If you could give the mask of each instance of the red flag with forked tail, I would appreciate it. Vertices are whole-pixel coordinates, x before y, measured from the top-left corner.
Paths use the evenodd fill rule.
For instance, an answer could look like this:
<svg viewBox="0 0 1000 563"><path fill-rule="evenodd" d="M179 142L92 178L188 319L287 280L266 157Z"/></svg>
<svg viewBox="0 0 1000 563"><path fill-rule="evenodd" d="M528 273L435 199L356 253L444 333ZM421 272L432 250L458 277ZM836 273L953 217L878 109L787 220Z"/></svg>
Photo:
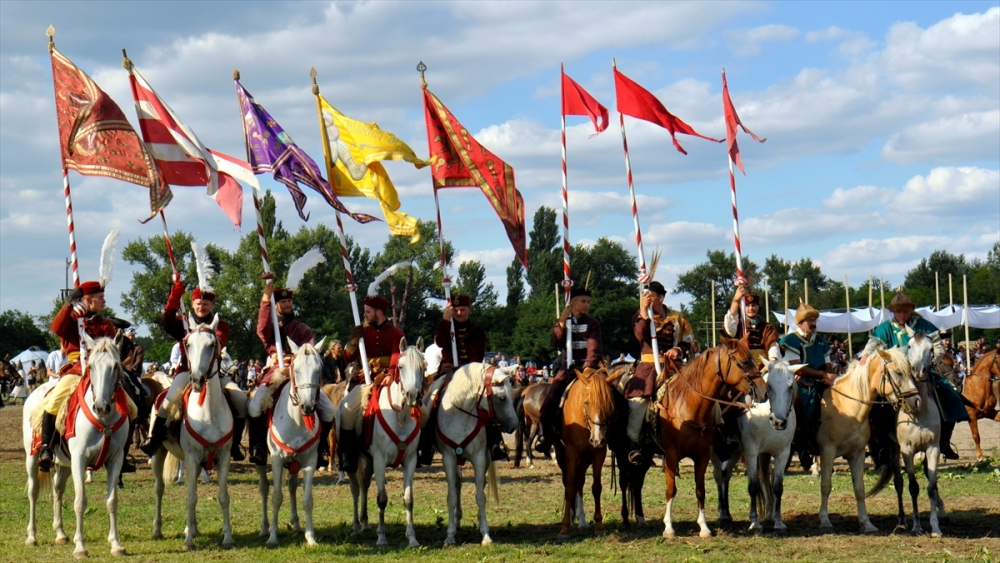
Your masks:
<svg viewBox="0 0 1000 563"><path fill-rule="evenodd" d="M165 207L172 198L172 193L140 139L120 108L89 76L59 52L50 44L50 48L61 153L64 168L74 170L85 175L107 176L149 188L151 214L147 221Z"/></svg>
<svg viewBox="0 0 1000 563"><path fill-rule="evenodd" d="M562 80L562 115L576 115L589 116L595 128L595 135L604 131L608 126L608 110L576 82L561 70Z"/></svg>
<svg viewBox="0 0 1000 563"><path fill-rule="evenodd" d="M423 87L427 132L434 189L456 187L477 187L481 189L503 223L510 241L520 262L527 270L528 264L526 238L524 200L515 186L513 169L502 160L472 137L435 95Z"/></svg>
<svg viewBox="0 0 1000 563"><path fill-rule="evenodd" d="M723 69L722 76L722 92L728 144L728 151L731 159L740 170L746 175L746 173L742 163L736 138L738 125L756 141L762 143L766 141L766 138L762 139L747 128L742 123L734 107L729 94L725 71Z"/></svg>
<svg viewBox="0 0 1000 563"><path fill-rule="evenodd" d="M676 138L677 133L690 135L716 142L722 142L721 140L709 137L696 132L693 128L669 112L659 100L651 93L624 75L615 68L614 73L617 103L617 108L620 113L651 122L667 129L671 135L674 147L683 154L687 154Z"/></svg>

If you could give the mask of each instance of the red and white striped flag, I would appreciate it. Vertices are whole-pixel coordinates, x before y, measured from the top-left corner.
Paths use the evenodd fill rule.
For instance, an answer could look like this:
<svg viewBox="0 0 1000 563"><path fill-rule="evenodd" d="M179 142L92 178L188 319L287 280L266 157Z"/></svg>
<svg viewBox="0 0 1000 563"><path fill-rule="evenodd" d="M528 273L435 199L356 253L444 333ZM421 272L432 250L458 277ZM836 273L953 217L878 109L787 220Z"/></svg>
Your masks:
<svg viewBox="0 0 1000 563"><path fill-rule="evenodd" d="M208 195L212 197L236 226L241 226L243 191L237 179L257 188L258 184L249 164L239 159L206 148L192 131L155 92L146 80L133 66L127 58L125 64L130 74L130 82L143 140L168 184L180 186L206 186Z"/></svg>

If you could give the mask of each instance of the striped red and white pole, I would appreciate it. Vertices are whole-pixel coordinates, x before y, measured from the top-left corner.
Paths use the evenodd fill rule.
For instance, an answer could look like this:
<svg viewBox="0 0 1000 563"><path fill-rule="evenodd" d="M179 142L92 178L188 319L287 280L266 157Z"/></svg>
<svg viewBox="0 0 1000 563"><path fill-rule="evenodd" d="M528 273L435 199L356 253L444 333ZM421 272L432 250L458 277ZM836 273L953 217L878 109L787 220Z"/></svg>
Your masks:
<svg viewBox="0 0 1000 563"><path fill-rule="evenodd" d="M745 279L742 266L742 257L739 230L737 198L733 159L729 157L729 166L732 209L733 213L734 243L735 251L737 276L736 281L737 285L745 284ZM740 302L740 323L743 328L743 333L746 334L746 297Z"/></svg>
<svg viewBox="0 0 1000 563"><path fill-rule="evenodd" d="M164 238L169 260L171 264L172 269L175 279L179 279L175 257L170 239L164 211L161 209L159 213L162 221ZM185 333L189 333L190 329L186 313L183 299L179 302L180 312Z"/></svg>
<svg viewBox="0 0 1000 563"><path fill-rule="evenodd" d="M70 186L68 178L68 170L64 167L62 171L63 175L64 198L67 212L67 222L71 259L71 264L74 288L80 288L80 282L77 253L76 251L75 226L73 218L73 212ZM84 337L85 329L83 318L77 318L77 326L79 338L79 344L81 368L81 373L86 373L86 369L87 351Z"/></svg>
<svg viewBox="0 0 1000 563"><path fill-rule="evenodd" d="M356 294L357 288L353 276L349 254L346 244L346 237L342 220L342 215L339 210L335 210L335 214L339 237L341 245L341 253L344 266L346 281L346 288L350 296L350 302L355 326L361 326L361 321ZM372 380L371 371L365 347L362 342L358 347L366 384L371 384Z"/></svg>
<svg viewBox="0 0 1000 563"><path fill-rule="evenodd" d="M632 208L633 219L636 237L639 271L639 280L640 290L644 289L651 280L647 272L642 240L632 173L623 114L619 113L620 126L622 134L627 180ZM648 313L655 369L657 374L662 372L653 308L649 306ZM617 67L613 58L613 68Z"/></svg>
<svg viewBox="0 0 1000 563"><path fill-rule="evenodd" d="M566 126L565 113L561 115L562 184L563 228L564 279L562 283L564 288L566 305L570 302L573 283L571 276L570 259L569 219L568 214L568 191L566 145ZM565 364L568 369L573 364L572 345L572 318L566 318L566 341Z"/></svg>
<svg viewBox="0 0 1000 563"><path fill-rule="evenodd" d="M441 254L442 284L445 294L446 304L450 305L452 301L451 296L451 281L447 269L447 260L446 251L443 234L443 227L441 218L438 191L435 187L434 192L440 249ZM458 361L457 338L454 317L450 322L450 333L452 356L453 363L457 365Z"/></svg>
<svg viewBox="0 0 1000 563"><path fill-rule="evenodd" d="M254 186L252 190L253 196L259 244L263 267L264 278L269 280L273 279L273 274L270 266L262 217L260 209L260 190L258 186ZM270 298L271 312L271 316L274 333L276 353L279 366L284 366L284 354L283 345L278 324L277 313L273 293ZM249 157L249 145L248 147L248 159Z"/></svg>

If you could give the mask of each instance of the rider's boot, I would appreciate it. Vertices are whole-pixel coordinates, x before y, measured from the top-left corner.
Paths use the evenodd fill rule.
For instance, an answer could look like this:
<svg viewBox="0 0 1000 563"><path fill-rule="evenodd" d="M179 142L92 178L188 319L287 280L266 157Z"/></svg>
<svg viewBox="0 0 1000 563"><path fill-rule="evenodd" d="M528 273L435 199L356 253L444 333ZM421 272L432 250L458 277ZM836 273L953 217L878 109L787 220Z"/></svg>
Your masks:
<svg viewBox="0 0 1000 563"><path fill-rule="evenodd" d="M240 446L241 446L242 438L244 433L244 429L246 425L246 419L242 418L234 417L233 424L233 434L230 452L230 457L231 461L243 461L245 457Z"/></svg>
<svg viewBox="0 0 1000 563"><path fill-rule="evenodd" d="M339 464L339 469L347 473L353 473L357 471L358 467L359 445L360 441L354 429L342 429L338 435L337 452Z"/></svg>
<svg viewBox="0 0 1000 563"><path fill-rule="evenodd" d="M321 426L318 443L317 468L327 467L333 462L329 458L329 437L333 422L329 422L321 421Z"/></svg>
<svg viewBox="0 0 1000 563"><path fill-rule="evenodd" d="M949 460L959 460L959 454L953 450L950 443L953 431L956 423L950 422L942 421L941 428L940 449L945 458Z"/></svg>
<svg viewBox="0 0 1000 563"><path fill-rule="evenodd" d="M542 432L542 436L535 446L535 451L540 454L547 456L558 439L558 433L556 419L558 404L561 399L561 393L555 394L556 385L552 385L547 394L540 410L540 420Z"/></svg>
<svg viewBox="0 0 1000 563"><path fill-rule="evenodd" d="M485 428L486 432L487 444L491 461L505 461L509 460L508 451L504 442L502 432L498 425L494 424L488 424Z"/></svg>
<svg viewBox="0 0 1000 563"><path fill-rule="evenodd" d="M56 416L43 411L41 425L41 448L39 454L39 470L46 473L50 471L54 460L54 445L53 445L55 433Z"/></svg>
<svg viewBox="0 0 1000 563"><path fill-rule="evenodd" d="M167 436L167 419L157 414L154 419L147 438L140 444L139 449L144 452L147 456L152 457L159 450Z"/></svg>
<svg viewBox="0 0 1000 563"><path fill-rule="evenodd" d="M130 423L129 433L126 439L123 450L123 459L120 474L129 473L136 473L136 467L130 460L130 449L133 443L133 440L135 425Z"/></svg>
<svg viewBox="0 0 1000 563"><path fill-rule="evenodd" d="M649 400L641 397L629 398L629 415L626 432L630 443L630 450L628 456L628 461L634 465L640 465L644 462L640 440L640 435L647 412Z"/></svg>
<svg viewBox="0 0 1000 563"><path fill-rule="evenodd" d="M267 419L263 416L254 417L252 415L248 420L250 461L256 465L266 465L268 457L267 447L266 449Z"/></svg>

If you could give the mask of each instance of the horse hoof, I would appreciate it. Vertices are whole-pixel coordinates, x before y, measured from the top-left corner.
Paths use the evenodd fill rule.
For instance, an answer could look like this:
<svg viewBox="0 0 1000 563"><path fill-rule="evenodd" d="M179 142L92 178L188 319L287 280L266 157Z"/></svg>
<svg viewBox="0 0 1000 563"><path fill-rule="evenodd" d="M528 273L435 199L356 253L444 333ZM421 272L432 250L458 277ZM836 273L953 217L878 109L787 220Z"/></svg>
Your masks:
<svg viewBox="0 0 1000 563"><path fill-rule="evenodd" d="M869 525L864 528L864 533L867 534L875 534L879 532L878 528L872 525Z"/></svg>
<svg viewBox="0 0 1000 563"><path fill-rule="evenodd" d="M420 547L420 546L419 542L415 539L410 539L409 542L409 547L412 548L416 548Z"/></svg>
<svg viewBox="0 0 1000 563"><path fill-rule="evenodd" d="M448 537L444 542L444 546L448 547L449 546L455 546L456 544L456 540L452 537Z"/></svg>
<svg viewBox="0 0 1000 563"><path fill-rule="evenodd" d="M223 541L222 546L223 549L226 550L233 549L236 545L236 544L235 540L229 539L231 540Z"/></svg>
<svg viewBox="0 0 1000 563"><path fill-rule="evenodd" d="M699 537L704 538L711 538L713 533L709 530L703 530L699 532Z"/></svg>
<svg viewBox="0 0 1000 563"><path fill-rule="evenodd" d="M673 530L665 530L661 536L667 539L671 539L675 538L675 534Z"/></svg>
<svg viewBox="0 0 1000 563"><path fill-rule="evenodd" d="M34 547L38 544L35 538L28 538L24 544L28 547Z"/></svg>
<svg viewBox="0 0 1000 563"><path fill-rule="evenodd" d="M485 536L482 541L481 544L483 546L487 546L492 545L493 541L489 536Z"/></svg>
<svg viewBox="0 0 1000 563"><path fill-rule="evenodd" d="M193 551L195 550L195 546L192 542L191 544L186 543L182 545L182 549L185 551Z"/></svg>
<svg viewBox="0 0 1000 563"><path fill-rule="evenodd" d="M269 540L265 544L268 549L275 549L279 546L279 542L276 540L273 541Z"/></svg>
<svg viewBox="0 0 1000 563"><path fill-rule="evenodd" d="M389 545L387 541L384 537L378 539L376 543L376 547L386 547Z"/></svg>
<svg viewBox="0 0 1000 563"><path fill-rule="evenodd" d="M943 537L943 534L940 532L932 532L931 535L932 538L939 539Z"/></svg>
<svg viewBox="0 0 1000 563"><path fill-rule="evenodd" d="M595 536L601 537L606 535L607 533L606 529L598 529L596 530L595 531Z"/></svg>
<svg viewBox="0 0 1000 563"><path fill-rule="evenodd" d="M557 536L557 540L561 542L563 542L567 541L571 539L571 535L569 534L562 534L562 533Z"/></svg>
<svg viewBox="0 0 1000 563"><path fill-rule="evenodd" d="M123 547L119 547L119 548L111 550L111 555L115 557L118 557L127 555L126 551Z"/></svg>
<svg viewBox="0 0 1000 563"><path fill-rule="evenodd" d="M78 549L73 552L73 557L76 559L83 559L88 557L88 553L86 549Z"/></svg>
<svg viewBox="0 0 1000 563"><path fill-rule="evenodd" d="M763 526L758 523L752 523L749 528L749 532L757 534L763 532Z"/></svg>
<svg viewBox="0 0 1000 563"><path fill-rule="evenodd" d="M55 544L58 545L64 545L69 542L68 541L68 537L64 536L58 536L55 540ZM31 544L34 545L34 543Z"/></svg>

